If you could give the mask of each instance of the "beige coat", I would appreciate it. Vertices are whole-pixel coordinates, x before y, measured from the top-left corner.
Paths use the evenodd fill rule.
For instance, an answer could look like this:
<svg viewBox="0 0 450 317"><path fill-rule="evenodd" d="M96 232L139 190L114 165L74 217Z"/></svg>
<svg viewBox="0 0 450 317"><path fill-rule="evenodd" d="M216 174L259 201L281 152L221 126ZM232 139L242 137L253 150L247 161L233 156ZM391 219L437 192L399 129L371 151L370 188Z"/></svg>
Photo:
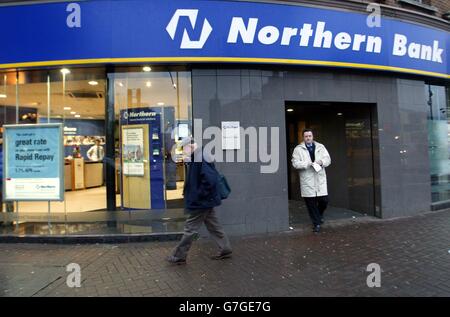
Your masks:
<svg viewBox="0 0 450 317"><path fill-rule="evenodd" d="M308 151L304 142L303 142L294 149L292 157L292 163L293 167L299 170L301 194L302 197L309 197L324 196L328 195L327 188L327 181L325 167L328 167L331 163L331 159L329 154L324 145L323 145L315 141L315 157L316 161L320 160L323 162L322 169L317 173L312 166L312 162Z"/></svg>

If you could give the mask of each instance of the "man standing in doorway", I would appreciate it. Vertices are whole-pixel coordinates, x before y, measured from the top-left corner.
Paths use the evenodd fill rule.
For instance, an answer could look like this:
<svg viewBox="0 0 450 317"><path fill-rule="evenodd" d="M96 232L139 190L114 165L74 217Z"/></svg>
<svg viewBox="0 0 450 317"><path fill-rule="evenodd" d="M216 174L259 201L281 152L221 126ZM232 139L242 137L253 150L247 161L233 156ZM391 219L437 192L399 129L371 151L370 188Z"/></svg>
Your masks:
<svg viewBox="0 0 450 317"><path fill-rule="evenodd" d="M325 168L331 164L331 159L329 154L324 145L313 140L313 131L306 128L303 132L303 142L294 149L292 157L292 163L293 167L299 170L300 179L301 195L303 197L313 224L313 232L319 233L324 220L323 215L328 203L327 181L326 177Z"/></svg>
<svg viewBox="0 0 450 317"><path fill-rule="evenodd" d="M201 149L192 138L186 137L181 143L188 167L183 194L184 194L185 208L189 216L185 223L184 232L182 239L174 250L171 256L167 257L167 261L173 264L185 264L189 250L200 226L204 223L207 229L219 248L219 253L211 258L215 260L219 260L231 257L232 252L230 244L228 239L220 224L214 207L221 205L221 196L219 190L219 184L218 173L213 163L208 161L204 156Z"/></svg>

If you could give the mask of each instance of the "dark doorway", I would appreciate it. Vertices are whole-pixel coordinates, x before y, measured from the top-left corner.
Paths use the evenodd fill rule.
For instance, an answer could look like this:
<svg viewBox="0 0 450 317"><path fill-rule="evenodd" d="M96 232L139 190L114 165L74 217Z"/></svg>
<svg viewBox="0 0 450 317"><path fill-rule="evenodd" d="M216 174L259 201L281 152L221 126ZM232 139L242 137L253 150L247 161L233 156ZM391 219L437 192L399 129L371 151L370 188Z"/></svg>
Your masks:
<svg viewBox="0 0 450 317"><path fill-rule="evenodd" d="M302 132L306 127L313 130L315 140L325 145L331 156L332 164L326 169L328 185L329 203L329 209L340 210L341 216L351 216L357 213L372 216L376 216L376 210L374 166L374 143L373 139L374 133L374 115L375 105L371 104L288 102L286 106L286 128L288 156L288 176L290 205L294 208L302 207L303 202L300 195L298 171L292 167L291 159L294 148L303 141Z"/></svg>

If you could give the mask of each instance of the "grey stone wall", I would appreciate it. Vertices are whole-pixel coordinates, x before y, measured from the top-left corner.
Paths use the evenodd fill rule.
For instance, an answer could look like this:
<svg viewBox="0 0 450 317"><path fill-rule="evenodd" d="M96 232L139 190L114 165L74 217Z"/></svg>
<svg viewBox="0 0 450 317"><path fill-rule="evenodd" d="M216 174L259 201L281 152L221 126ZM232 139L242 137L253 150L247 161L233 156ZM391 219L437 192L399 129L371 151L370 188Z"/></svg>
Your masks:
<svg viewBox="0 0 450 317"><path fill-rule="evenodd" d="M427 111L424 82L420 80L409 80L397 78L394 74L355 72L351 70L313 69L284 70L242 69L192 69L193 101L193 117L203 119L203 128L212 125L220 127L221 121L240 121L241 127L280 127L279 139L280 163L278 172L273 174L260 174L260 163L218 163L217 167L227 176L233 191L231 196L219 209L221 219L229 233L233 235L283 231L289 229L288 205L287 158L286 147L285 122L285 101L310 101L364 103L373 103L377 105L375 114L378 120L378 134L375 141L375 171L380 179L376 179L378 195L378 208L383 218L389 218L416 214L430 209L431 201L429 167L427 147ZM248 151L248 146L240 151Z"/></svg>

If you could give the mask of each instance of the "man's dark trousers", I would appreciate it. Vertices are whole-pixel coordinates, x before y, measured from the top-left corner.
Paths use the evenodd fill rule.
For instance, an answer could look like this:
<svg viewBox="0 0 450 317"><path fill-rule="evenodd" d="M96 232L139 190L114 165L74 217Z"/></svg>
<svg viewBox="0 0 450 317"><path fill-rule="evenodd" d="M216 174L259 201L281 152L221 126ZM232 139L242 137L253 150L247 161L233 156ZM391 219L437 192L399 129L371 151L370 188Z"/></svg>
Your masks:
<svg viewBox="0 0 450 317"><path fill-rule="evenodd" d="M186 220L183 237L173 252L173 256L178 259L186 260L188 252L192 245L194 238L203 222L207 229L219 248L221 254L231 252L231 246L227 236L219 222L215 209L211 208L207 209L191 211L190 217Z"/></svg>
<svg viewBox="0 0 450 317"><path fill-rule="evenodd" d="M327 207L328 203L328 196L319 196L315 197L304 197L304 200L308 210L309 214L314 226L320 225L321 224L321 220L323 217L324 212Z"/></svg>

